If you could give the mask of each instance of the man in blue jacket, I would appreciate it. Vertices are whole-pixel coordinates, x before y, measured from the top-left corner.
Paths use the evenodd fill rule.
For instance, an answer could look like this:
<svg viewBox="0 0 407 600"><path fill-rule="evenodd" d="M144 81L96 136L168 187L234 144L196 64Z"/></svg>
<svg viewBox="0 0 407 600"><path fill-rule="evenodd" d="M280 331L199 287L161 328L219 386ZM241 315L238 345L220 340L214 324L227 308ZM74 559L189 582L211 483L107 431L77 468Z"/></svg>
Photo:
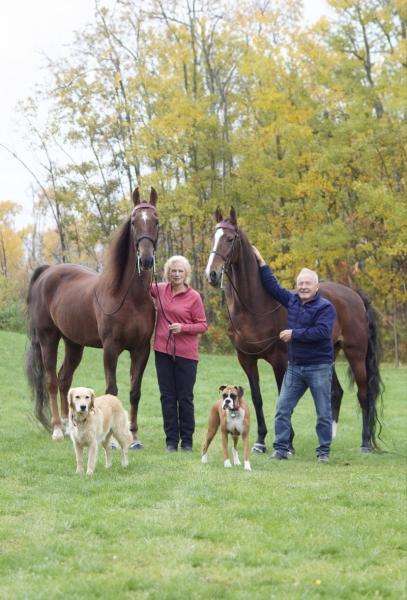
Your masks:
<svg viewBox="0 0 407 600"><path fill-rule="evenodd" d="M260 276L264 289L288 310L288 328L280 332L279 338L288 344L288 366L283 381L276 409L274 451L270 458L281 460L288 458L292 413L298 402L309 387L313 398L317 415L316 432L320 443L316 450L318 462L328 463L332 436L331 391L333 357L332 330L336 315L335 307L318 293L318 275L310 269L302 269L297 277L295 293L281 287L277 280L257 249L253 247L260 269Z"/></svg>

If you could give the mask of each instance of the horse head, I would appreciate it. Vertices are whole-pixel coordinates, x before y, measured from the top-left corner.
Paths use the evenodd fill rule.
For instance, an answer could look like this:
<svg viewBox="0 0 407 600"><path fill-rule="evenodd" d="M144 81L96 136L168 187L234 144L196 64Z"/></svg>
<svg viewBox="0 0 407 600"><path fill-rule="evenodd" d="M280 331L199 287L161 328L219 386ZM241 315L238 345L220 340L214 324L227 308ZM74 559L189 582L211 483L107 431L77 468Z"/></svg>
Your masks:
<svg viewBox="0 0 407 600"><path fill-rule="evenodd" d="M142 270L149 270L154 267L155 259L155 253L157 244L159 228L159 222L156 210L157 194L155 189L151 187L150 202L142 202L140 198L139 188L136 188L133 193L133 199L134 207L130 219L131 230L136 252L139 273Z"/></svg>
<svg viewBox="0 0 407 600"><path fill-rule="evenodd" d="M237 258L237 249L239 238L239 231L237 225L237 220L234 208L232 207L228 218L224 219L221 210L217 208L215 214L216 224L215 233L213 237L212 248L209 257L205 272L207 279L211 285L218 287L221 283L223 271L228 270L229 266L236 262Z"/></svg>

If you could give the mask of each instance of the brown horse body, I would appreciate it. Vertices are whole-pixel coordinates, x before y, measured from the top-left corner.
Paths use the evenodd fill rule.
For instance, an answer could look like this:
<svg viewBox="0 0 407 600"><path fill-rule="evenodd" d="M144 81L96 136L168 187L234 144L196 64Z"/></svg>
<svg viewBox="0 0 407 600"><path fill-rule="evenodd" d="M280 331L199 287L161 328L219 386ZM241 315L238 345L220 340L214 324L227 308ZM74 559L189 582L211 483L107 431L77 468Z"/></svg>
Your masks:
<svg viewBox="0 0 407 600"><path fill-rule="evenodd" d="M270 363L274 372L278 390L280 390L287 365L287 345L277 337L287 327L287 310L264 291L260 278L258 264L250 243L243 231L237 227L236 216L232 210L229 218L224 221L219 210L216 214L218 225L215 232L214 240L206 271L207 278L212 285L219 286L225 272L227 281L225 289L229 319L228 334L236 350L238 359L248 378L258 426L258 436L253 451L266 452L265 439L267 432L264 416L257 361L263 359ZM361 450L368 452L376 447L375 430L377 422L376 401L380 391L381 382L378 367L377 327L374 313L368 300L361 294L338 283L329 282L319 284L320 293L334 304L337 315L334 326L333 337L335 358L341 348L349 363L350 369L358 389L358 399L362 410L363 420ZM343 392L334 368L333 372L332 391L333 434L335 435ZM291 445L294 434L292 430Z"/></svg>
<svg viewBox="0 0 407 600"><path fill-rule="evenodd" d="M75 264L43 265L35 270L31 279L28 297L29 330L31 341L27 358L27 374L35 395L35 410L37 418L49 429L47 410L50 401L53 438L59 440L63 435L57 400L58 389L60 393L62 419L66 422L68 414L67 394L72 382L74 372L81 360L85 346L102 348L106 383L106 392L117 396L116 369L119 355L124 350L129 351L131 358L130 420L133 437L137 440L137 416L142 376L149 356L151 336L154 328L155 312L149 289L158 233L158 219L155 208L157 196L155 190L151 192L150 203L141 203L137 189L133 195L134 208L131 215L116 234L109 249L109 258L104 272L99 274L87 268ZM56 373L58 345L62 337L64 341L65 355L61 369Z"/></svg>

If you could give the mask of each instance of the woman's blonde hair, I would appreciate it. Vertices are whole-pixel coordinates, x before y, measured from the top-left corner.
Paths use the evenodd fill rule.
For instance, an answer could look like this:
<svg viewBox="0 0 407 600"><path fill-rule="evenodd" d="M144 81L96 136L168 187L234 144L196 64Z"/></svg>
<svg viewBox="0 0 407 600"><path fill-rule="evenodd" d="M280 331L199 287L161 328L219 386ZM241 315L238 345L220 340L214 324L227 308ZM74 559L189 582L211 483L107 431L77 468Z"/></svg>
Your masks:
<svg viewBox="0 0 407 600"><path fill-rule="evenodd" d="M177 262L181 263L184 269L186 274L185 282L188 286L190 283L192 270L189 262L184 256L180 255L174 255L167 260L164 266L163 273L164 279L167 283L169 280L169 274L171 269L173 265Z"/></svg>

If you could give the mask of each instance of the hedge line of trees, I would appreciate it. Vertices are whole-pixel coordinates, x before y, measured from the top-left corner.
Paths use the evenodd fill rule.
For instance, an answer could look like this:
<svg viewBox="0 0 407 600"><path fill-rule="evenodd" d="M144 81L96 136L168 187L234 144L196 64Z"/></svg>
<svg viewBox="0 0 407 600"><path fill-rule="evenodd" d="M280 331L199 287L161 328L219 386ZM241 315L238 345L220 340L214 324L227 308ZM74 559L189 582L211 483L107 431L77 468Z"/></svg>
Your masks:
<svg viewBox="0 0 407 600"><path fill-rule="evenodd" d="M28 139L43 171L37 173L36 224L22 232L15 232L11 221L16 207L2 202L0 242L1 294L18 301L31 269L41 261L75 261L100 269L105 245L123 217L129 213L131 190L138 184L147 196L150 184L159 190L160 264L170 254L181 253L190 257L194 273L193 285L203 294L213 326L209 341L223 345L225 325L220 296L209 289L203 275L213 230L215 208L235 206L241 226L269 260L282 283L290 287L300 266L316 267L321 276L361 288L371 296L380 314L386 354L397 362L406 350L407 296L407 201L406 196L407 100L407 8L404 0L329 0L335 16L304 27L300 0L244 0L238 3L219 0L122 0L111 13L96 1L94 21L76 35L75 43L63 59L48 63L48 82L19 107ZM11 250L3 239L18 236L25 251ZM45 212L53 224L44 231L37 225Z"/></svg>

